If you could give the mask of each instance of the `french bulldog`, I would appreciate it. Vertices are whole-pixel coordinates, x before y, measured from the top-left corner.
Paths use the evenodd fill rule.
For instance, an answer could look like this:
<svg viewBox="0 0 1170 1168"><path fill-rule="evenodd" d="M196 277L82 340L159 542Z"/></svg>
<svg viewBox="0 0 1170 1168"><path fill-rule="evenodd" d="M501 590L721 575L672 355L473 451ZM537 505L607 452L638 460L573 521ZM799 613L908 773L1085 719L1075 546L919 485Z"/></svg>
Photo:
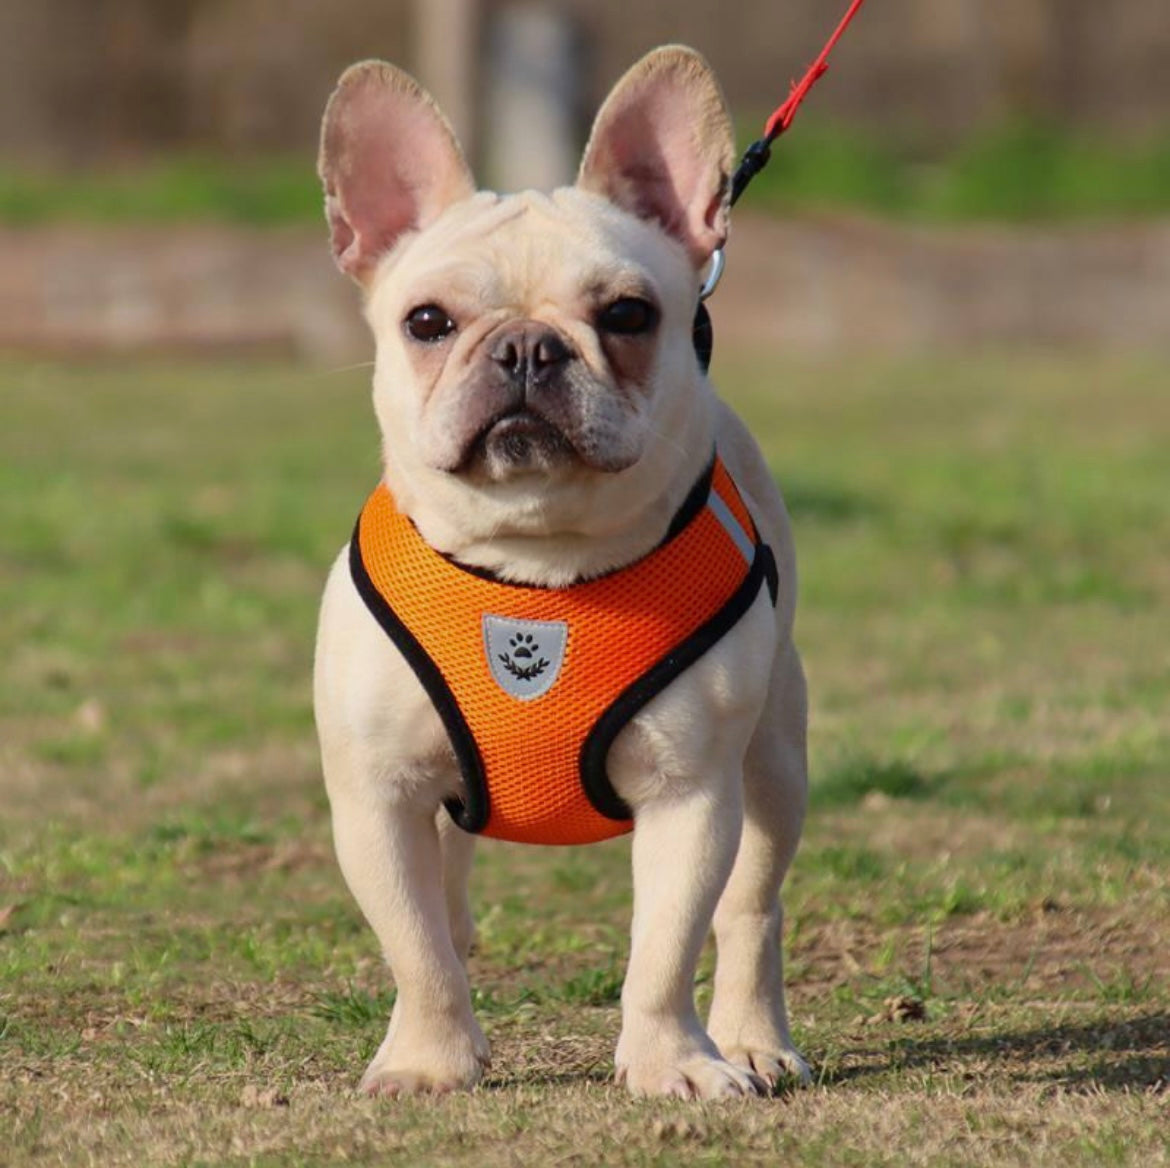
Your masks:
<svg viewBox="0 0 1170 1168"><path fill-rule="evenodd" d="M717 508L742 555L775 563L769 587L759 586L690 657L667 654L666 682L638 700L599 751L606 785L597 822L632 826L633 918L615 1077L635 1094L702 1098L767 1094L785 1077L807 1081L809 1073L789 1034L782 972L780 887L798 844L806 803L806 685L792 636L796 570L787 514L762 454L735 413L716 396L691 343L703 272L728 236L734 138L724 98L704 58L682 46L649 53L619 81L597 114L575 185L547 193L478 191L450 126L430 96L404 71L372 60L344 72L324 114L319 162L334 261L361 286L376 347L372 395L382 439L385 520L428 570L552 605L558 597L606 597L658 553L680 555L679 521L717 454L740 500ZM398 989L386 1036L360 1082L367 1094L391 1096L474 1088L489 1064L489 1045L473 1013L466 964L474 933L467 891L477 824L468 829L470 746L454 731L473 721L422 644L448 605L403 585L403 603L418 609L412 634L391 636L353 542L341 554L324 589L315 659L315 710L337 853L344 878L378 938ZM487 613L484 640L460 649L496 700L537 715L561 685L535 695L535 672L556 670L539 638L557 621L533 620L493 649ZM705 1026L693 1000L697 959L713 924L718 949L712 1006ZM669 569L683 592L699 591L711 565L688 549L685 570ZM508 714L483 721L502 753L521 748ZM542 798L539 767L524 797ZM641 634L628 628L619 639L636 648ZM572 631L561 655L585 643Z"/></svg>

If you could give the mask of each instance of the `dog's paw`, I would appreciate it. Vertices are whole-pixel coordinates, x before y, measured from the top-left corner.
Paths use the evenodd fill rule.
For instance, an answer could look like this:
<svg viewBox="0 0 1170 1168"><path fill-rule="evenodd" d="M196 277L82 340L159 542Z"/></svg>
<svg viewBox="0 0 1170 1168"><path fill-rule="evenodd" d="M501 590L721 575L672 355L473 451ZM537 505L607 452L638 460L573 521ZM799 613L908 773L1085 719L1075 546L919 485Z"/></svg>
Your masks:
<svg viewBox="0 0 1170 1168"><path fill-rule="evenodd" d="M359 1090L370 1096L396 1097L423 1093L442 1094L471 1089L481 1080L485 1069L490 1065L490 1051L485 1039L479 1034L454 1037L444 1043L435 1041L407 1043L399 1036L386 1039L366 1070L359 1084Z"/></svg>
<svg viewBox="0 0 1170 1168"><path fill-rule="evenodd" d="M728 1062L746 1072L753 1074L765 1083L769 1094L788 1083L800 1086L809 1086L813 1080L806 1060L793 1048L758 1049L746 1046L730 1046L720 1048Z"/></svg>
<svg viewBox="0 0 1170 1168"><path fill-rule="evenodd" d="M713 1099L763 1095L767 1093L767 1083L750 1069L740 1068L721 1058L701 1053L688 1057L665 1061L651 1060L620 1063L617 1068L617 1081L637 1096L671 1096L686 1099Z"/></svg>

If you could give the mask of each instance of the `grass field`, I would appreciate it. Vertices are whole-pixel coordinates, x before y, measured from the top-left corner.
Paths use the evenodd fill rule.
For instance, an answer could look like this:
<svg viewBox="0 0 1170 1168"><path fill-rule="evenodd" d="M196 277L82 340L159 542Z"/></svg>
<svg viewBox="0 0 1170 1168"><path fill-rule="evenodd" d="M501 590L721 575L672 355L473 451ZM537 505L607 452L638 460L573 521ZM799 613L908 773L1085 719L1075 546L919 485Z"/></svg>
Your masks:
<svg viewBox="0 0 1170 1168"><path fill-rule="evenodd" d="M813 811L787 892L790 1006L816 1085L772 1100L709 1106L627 1099L610 1075L629 910L626 842L573 851L483 846L475 879L480 941L472 966L478 1013L494 1046L494 1069L473 1096L388 1102L357 1098L356 1080L380 1038L394 990L333 861L311 723L309 675L315 608L324 574L377 470L366 370L327 374L268 364L0 365L0 1163L65 1165L386 1163L406 1165L1167 1164L1170 1095L1170 364L1153 359L1019 354L802 363L770 357L722 368L721 378L758 432L793 508L803 571L799 632L812 688Z"/></svg>
<svg viewBox="0 0 1170 1168"><path fill-rule="evenodd" d="M956 141L946 151L928 150L886 135L844 129L803 115L792 135L777 144L771 164L753 184L746 206L783 213L851 210L877 216L941 222L993 221L998 222L1073 221L1164 216L1170 213L1170 136L1165 131L1134 140L1116 140L1029 122L1004 122ZM222 221L258 226L321 222L321 193L304 152L285 156L261 156L248 160L201 155L163 155L133 164L99 170L42 171L9 167L0 175L0 226L63 222L104 223ZM760 134L764 114L739 126L740 149Z"/></svg>

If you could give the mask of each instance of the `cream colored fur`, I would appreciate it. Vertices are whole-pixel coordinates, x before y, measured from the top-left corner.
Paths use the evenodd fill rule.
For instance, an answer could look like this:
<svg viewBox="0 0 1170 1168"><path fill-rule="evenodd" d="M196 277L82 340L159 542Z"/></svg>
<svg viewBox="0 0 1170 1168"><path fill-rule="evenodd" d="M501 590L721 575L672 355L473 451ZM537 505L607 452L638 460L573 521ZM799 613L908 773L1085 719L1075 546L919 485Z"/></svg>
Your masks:
<svg viewBox="0 0 1170 1168"><path fill-rule="evenodd" d="M634 810L632 939L616 1056L617 1076L635 1093L710 1097L760 1093L783 1076L809 1074L789 1036L782 978L780 884L796 849L805 808L805 684L792 637L796 567L785 509L757 446L697 369L689 335L702 266L726 232L731 132L719 92L701 57L673 47L648 56L616 87L599 116L577 186L545 195L472 193L446 123L418 87L387 65L370 64L348 71L326 117L321 163L338 263L362 283L377 350L373 401L383 437L385 481L425 538L443 552L519 581L555 585L630 562L655 546L716 443L777 559L781 591L774 611L764 590L732 631L638 714L616 739L607 761L613 786ZM460 791L460 776L441 723L414 674L368 612L351 582L343 552L326 585L316 646L315 706L338 857L346 880L382 945L399 991L386 1038L361 1080L365 1091L390 1095L473 1087L489 1061L488 1045L472 1011L465 961L474 934L466 892L474 839L453 826L440 803ZM454 469L470 387L484 372L490 339L519 320L555 330L574 349L574 375L590 388L570 422L577 454L556 450L538 466L481 458ZM601 288L606 298L649 291L662 311L656 335L635 357L651 356L647 375L625 381L609 367L584 290ZM441 302L459 326L441 345L421 348L403 332L413 306ZM713 921L719 949L714 1000L706 1028L694 1010L693 981L699 952ZM438 158L436 187L384 158L355 159L354 124L366 152L429 151ZM394 224L369 219L371 185L389 183ZM643 189L637 147L665 159L661 182Z"/></svg>

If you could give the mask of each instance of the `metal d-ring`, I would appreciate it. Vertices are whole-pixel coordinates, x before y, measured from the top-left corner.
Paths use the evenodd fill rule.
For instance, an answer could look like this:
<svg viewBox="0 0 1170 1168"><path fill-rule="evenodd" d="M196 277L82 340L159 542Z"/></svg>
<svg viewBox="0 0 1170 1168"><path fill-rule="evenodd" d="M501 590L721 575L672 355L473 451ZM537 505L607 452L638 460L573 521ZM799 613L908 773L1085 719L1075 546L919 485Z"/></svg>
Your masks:
<svg viewBox="0 0 1170 1168"><path fill-rule="evenodd" d="M721 246L713 251L710 262L710 269L700 291L700 300L704 301L712 295L718 285L725 267L725 258L724 251Z"/></svg>

